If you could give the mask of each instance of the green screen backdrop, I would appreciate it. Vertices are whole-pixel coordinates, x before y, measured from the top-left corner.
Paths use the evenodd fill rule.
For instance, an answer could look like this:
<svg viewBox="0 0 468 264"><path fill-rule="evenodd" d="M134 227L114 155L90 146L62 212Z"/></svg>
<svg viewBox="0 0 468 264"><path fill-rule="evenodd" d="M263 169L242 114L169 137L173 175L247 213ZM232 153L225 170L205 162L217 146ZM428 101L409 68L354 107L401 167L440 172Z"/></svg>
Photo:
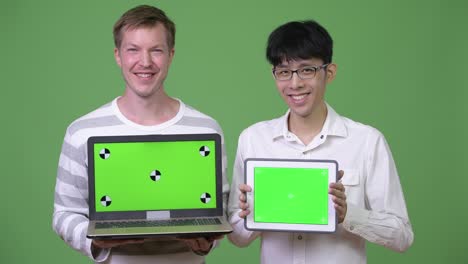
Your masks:
<svg viewBox="0 0 468 264"><path fill-rule="evenodd" d="M75 119L107 103L123 92L124 84L113 57L112 25L123 12L139 4L153 4L165 10L177 25L176 53L165 87L169 94L215 118L223 128L228 156L228 178L232 178L232 169L238 137L242 130L253 123L282 115L287 110L276 90L265 55L266 40L270 32L279 25L291 20L315 19L328 29L334 40L334 61L338 66L336 80L327 87L327 101L339 114L380 129L386 137L397 165L415 237L413 246L406 253L395 253L381 246L368 244L368 262L381 264L406 263L468 263L466 248L468 209L466 191L468 181L464 166L467 162L467 114L468 2L459 0L332 1L302 0L293 1L251 0L223 1L216 0L100 1L17 0L0 2L0 59L2 141L1 224L4 228L0 248L0 263L91 263L88 259L67 246L52 230L53 199L58 159L66 127ZM226 238L207 258L208 263L259 263L259 240L244 248L236 248Z"/></svg>

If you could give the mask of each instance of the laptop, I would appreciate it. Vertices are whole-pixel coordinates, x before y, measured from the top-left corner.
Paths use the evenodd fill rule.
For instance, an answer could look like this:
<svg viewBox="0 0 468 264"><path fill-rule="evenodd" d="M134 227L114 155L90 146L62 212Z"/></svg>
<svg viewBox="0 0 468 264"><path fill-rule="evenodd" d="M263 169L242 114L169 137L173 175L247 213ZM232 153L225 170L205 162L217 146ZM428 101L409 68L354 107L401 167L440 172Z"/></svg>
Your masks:
<svg viewBox="0 0 468 264"><path fill-rule="evenodd" d="M183 237L216 236L232 232L232 228L224 215L222 193L222 175L221 138L219 134L180 134L174 135L101 136L89 138L87 143L88 151L89 217L88 238L110 239L166 236Z"/></svg>

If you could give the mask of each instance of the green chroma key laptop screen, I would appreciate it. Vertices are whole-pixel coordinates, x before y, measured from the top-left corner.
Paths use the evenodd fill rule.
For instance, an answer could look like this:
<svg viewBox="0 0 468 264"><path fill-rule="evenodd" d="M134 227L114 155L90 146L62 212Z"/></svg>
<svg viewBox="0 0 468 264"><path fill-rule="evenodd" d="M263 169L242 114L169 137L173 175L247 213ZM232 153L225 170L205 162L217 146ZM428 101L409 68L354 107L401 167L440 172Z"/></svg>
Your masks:
<svg viewBox="0 0 468 264"><path fill-rule="evenodd" d="M95 198L96 212L154 210L181 209L197 209L216 208L216 186L215 141L178 141L176 142L142 142L120 143L99 143L94 145L95 177Z"/></svg>
<svg viewBox="0 0 468 264"><path fill-rule="evenodd" d="M328 224L328 169L306 168L280 168L258 167L254 169L254 222L277 223L302 224Z"/></svg>

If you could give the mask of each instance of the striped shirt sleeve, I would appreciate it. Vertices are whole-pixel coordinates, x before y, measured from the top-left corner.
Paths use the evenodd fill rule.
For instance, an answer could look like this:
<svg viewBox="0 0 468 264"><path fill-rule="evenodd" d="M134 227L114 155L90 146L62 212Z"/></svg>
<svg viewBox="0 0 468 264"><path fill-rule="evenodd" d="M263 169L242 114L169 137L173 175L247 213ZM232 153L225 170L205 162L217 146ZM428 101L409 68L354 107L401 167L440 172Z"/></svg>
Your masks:
<svg viewBox="0 0 468 264"><path fill-rule="evenodd" d="M54 199L53 229L68 245L97 262L105 260L109 254L109 250L101 250L95 257L91 252L91 244L92 240L87 238L86 235L88 224L88 198L87 166L85 160L85 146L74 146L71 142L71 136L69 130L67 130L60 155L58 167Z"/></svg>

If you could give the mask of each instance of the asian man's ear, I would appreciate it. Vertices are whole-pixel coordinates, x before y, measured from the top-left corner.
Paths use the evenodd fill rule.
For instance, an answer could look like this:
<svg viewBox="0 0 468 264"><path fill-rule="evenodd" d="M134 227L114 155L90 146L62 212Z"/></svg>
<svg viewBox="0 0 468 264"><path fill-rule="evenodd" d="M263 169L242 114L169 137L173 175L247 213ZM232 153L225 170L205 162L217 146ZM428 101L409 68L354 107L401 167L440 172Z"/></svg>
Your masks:
<svg viewBox="0 0 468 264"><path fill-rule="evenodd" d="M337 66L335 63L331 63L327 66L326 71L326 78L327 83L328 83L334 80L335 76L336 76Z"/></svg>

